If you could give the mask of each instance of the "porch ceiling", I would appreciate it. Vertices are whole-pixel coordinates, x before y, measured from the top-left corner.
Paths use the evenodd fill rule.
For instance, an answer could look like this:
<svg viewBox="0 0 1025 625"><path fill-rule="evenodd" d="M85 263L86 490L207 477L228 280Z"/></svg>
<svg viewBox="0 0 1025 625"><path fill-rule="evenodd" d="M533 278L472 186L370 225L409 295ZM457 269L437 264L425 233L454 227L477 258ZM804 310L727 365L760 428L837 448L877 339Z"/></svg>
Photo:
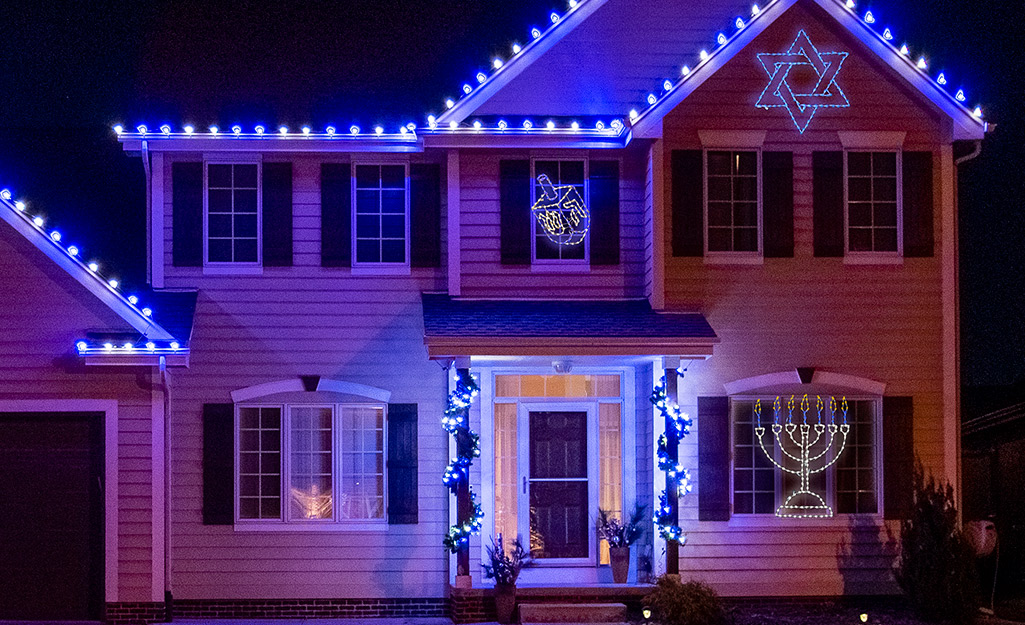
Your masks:
<svg viewBox="0 0 1025 625"><path fill-rule="evenodd" d="M430 358L473 356L615 356L667 355L694 358L708 358L719 339L703 315L696 313L667 313L652 310L647 300L583 301L461 300L438 294L423 294L425 340Z"/></svg>

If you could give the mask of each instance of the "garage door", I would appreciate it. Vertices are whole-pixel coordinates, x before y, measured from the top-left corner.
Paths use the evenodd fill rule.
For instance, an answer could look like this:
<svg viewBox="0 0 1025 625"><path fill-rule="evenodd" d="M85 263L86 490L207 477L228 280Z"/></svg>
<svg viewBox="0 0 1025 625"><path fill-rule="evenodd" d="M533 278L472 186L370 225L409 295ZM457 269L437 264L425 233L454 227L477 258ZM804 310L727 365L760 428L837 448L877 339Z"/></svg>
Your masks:
<svg viewBox="0 0 1025 625"><path fill-rule="evenodd" d="M0 413L0 581L0 619L55 620L97 620L102 617L104 552L103 547L103 497L102 493L103 457L102 415L91 413Z"/></svg>

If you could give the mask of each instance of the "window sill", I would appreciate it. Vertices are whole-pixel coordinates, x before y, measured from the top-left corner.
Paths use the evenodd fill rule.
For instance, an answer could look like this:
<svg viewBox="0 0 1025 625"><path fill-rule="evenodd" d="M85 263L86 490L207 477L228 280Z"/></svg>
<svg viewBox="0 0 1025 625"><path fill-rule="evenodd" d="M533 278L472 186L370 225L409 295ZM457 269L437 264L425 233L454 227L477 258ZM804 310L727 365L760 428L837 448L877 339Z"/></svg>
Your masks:
<svg viewBox="0 0 1025 625"><path fill-rule="evenodd" d="M843 263L849 265L903 265L905 259L900 254L889 253L848 253L844 258Z"/></svg>
<svg viewBox="0 0 1025 625"><path fill-rule="evenodd" d="M221 265L205 265L203 268L203 275L262 275L264 269L262 265L252 264L239 265L227 264Z"/></svg>
<svg viewBox="0 0 1025 625"><path fill-rule="evenodd" d="M584 274L592 272L589 262L583 261L562 262L556 261L535 261L530 264L531 272L540 273L571 273Z"/></svg>
<svg viewBox="0 0 1025 625"><path fill-rule="evenodd" d="M755 253L741 252L737 253L727 252L706 252L704 259L704 264L715 265L764 265L764 256L759 253Z"/></svg>
<svg viewBox="0 0 1025 625"><path fill-rule="evenodd" d="M236 522L233 527L235 532L248 533L305 533L309 532L330 533L385 532L389 526L385 521L378 522L354 522L344 523L334 522L312 523L282 523L278 522L258 523Z"/></svg>
<svg viewBox="0 0 1025 625"><path fill-rule="evenodd" d="M360 265L351 267L351 276L411 276L411 268L409 264L397 265L399 264L392 265L383 264L379 265Z"/></svg>
<svg viewBox="0 0 1025 625"><path fill-rule="evenodd" d="M838 529L849 530L853 524L871 524L872 526L883 527L886 522L881 513L865 514L837 514L830 518L782 518L771 514L733 515L726 523L728 527L738 529L756 529L769 530L778 529L782 530L794 527L825 529Z"/></svg>

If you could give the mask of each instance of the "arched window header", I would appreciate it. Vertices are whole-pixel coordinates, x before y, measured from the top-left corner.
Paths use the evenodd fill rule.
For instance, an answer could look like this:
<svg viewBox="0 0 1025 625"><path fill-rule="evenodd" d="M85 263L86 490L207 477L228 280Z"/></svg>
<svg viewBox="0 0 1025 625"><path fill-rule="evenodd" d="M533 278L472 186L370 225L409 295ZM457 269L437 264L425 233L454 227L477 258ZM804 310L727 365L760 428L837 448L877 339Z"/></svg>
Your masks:
<svg viewBox="0 0 1025 625"><path fill-rule="evenodd" d="M766 389L791 388L802 386L826 387L847 390L851 392L877 396L882 396L887 388L885 383L857 376L818 370L802 368L750 377L726 383L724 387L728 395L740 395Z"/></svg>
<svg viewBox="0 0 1025 625"><path fill-rule="evenodd" d="M234 403L243 402L281 393L306 392L327 392L343 394L361 397L381 402L386 402L390 401L391 391L357 383L321 378L317 376L302 376L294 378L264 383L243 388L231 392L231 397Z"/></svg>

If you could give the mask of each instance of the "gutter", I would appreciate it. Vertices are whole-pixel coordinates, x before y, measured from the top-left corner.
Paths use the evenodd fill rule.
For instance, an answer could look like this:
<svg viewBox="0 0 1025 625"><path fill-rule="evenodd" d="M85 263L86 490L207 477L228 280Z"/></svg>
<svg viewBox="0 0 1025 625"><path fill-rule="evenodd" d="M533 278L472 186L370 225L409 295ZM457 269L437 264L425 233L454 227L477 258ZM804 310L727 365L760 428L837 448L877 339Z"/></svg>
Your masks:
<svg viewBox="0 0 1025 625"><path fill-rule="evenodd" d="M164 408L164 417L165 421L163 430L164 460L164 512L163 516L164 532L164 582L165 622L171 622L173 618L173 599L171 579L171 451L171 433L170 422L171 406L169 376L166 365L166 357L160 356L160 362L161 384Z"/></svg>

